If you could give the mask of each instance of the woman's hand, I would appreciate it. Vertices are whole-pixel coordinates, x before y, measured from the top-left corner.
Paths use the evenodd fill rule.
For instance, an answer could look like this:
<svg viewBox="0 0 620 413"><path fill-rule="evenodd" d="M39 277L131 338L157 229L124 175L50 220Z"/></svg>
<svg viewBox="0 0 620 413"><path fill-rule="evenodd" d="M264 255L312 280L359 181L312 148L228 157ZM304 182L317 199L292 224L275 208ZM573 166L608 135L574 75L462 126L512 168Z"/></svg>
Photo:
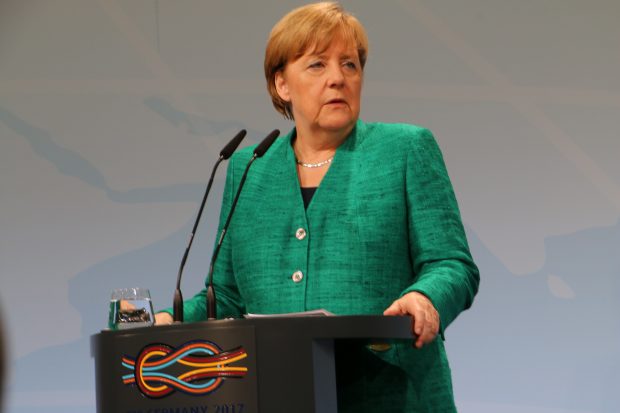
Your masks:
<svg viewBox="0 0 620 413"><path fill-rule="evenodd" d="M173 323L173 318L169 313L165 312L155 313L155 325L168 325Z"/></svg>
<svg viewBox="0 0 620 413"><path fill-rule="evenodd" d="M382 314L389 316L410 315L412 318L412 332L417 338L415 342L415 347L420 348L424 345L433 341L439 332L440 319L437 311L430 300L424 295L418 292L411 292L394 301Z"/></svg>

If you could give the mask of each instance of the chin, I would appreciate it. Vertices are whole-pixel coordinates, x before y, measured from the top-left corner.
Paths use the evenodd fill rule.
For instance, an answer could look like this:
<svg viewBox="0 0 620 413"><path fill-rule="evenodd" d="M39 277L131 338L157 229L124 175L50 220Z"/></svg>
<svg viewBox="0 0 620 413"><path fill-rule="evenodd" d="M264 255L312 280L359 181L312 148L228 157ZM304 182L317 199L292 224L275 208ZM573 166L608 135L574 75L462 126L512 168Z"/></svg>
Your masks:
<svg viewBox="0 0 620 413"><path fill-rule="evenodd" d="M357 119L350 116L345 116L347 117L342 117L332 118L322 122L322 127L327 130L334 131L345 130L349 128L352 128L355 123Z"/></svg>

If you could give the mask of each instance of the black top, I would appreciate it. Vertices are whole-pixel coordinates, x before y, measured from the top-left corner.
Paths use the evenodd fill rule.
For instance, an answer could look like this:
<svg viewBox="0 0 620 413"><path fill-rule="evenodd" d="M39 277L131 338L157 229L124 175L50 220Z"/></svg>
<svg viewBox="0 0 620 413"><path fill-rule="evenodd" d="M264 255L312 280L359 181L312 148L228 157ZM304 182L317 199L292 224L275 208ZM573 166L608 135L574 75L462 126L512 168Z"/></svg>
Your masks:
<svg viewBox="0 0 620 413"><path fill-rule="evenodd" d="M305 208L307 209L308 206L313 196L316 191L317 187L301 187L302 198L303 198Z"/></svg>

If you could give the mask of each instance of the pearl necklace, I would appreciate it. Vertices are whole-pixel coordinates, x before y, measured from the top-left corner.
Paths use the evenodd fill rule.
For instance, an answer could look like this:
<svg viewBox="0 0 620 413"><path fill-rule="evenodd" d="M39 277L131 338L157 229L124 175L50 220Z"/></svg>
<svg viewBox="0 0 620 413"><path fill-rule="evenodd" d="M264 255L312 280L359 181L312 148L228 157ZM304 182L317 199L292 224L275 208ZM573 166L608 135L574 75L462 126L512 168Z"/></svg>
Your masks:
<svg viewBox="0 0 620 413"><path fill-rule="evenodd" d="M331 156L331 157L323 161L315 163L305 163L297 159L296 160L297 164L307 168L317 168L331 163L334 157L335 156Z"/></svg>

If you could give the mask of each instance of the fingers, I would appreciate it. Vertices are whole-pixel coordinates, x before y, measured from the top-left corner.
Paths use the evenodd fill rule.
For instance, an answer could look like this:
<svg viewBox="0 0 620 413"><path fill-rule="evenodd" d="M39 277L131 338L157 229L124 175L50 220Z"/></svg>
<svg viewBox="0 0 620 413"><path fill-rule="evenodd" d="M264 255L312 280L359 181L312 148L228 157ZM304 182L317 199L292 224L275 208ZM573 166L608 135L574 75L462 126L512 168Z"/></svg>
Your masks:
<svg viewBox="0 0 620 413"><path fill-rule="evenodd" d="M417 338L415 342L415 347L420 348L424 345L433 341L437 335L439 328L439 320L436 311L427 309L422 309L414 314L414 331Z"/></svg>
<svg viewBox="0 0 620 413"><path fill-rule="evenodd" d="M416 348L420 348L426 343L426 339L425 330L428 330L428 324L426 319L426 315L423 309L418 307L412 312L413 333L416 338L415 344L414 344Z"/></svg>
<svg viewBox="0 0 620 413"><path fill-rule="evenodd" d="M135 310L136 308L136 306L134 304L127 300L120 300L120 310L128 311L131 310Z"/></svg>
<svg viewBox="0 0 620 413"><path fill-rule="evenodd" d="M173 322L173 317L168 313L165 312L155 313L155 325L165 325L172 324Z"/></svg>
<svg viewBox="0 0 620 413"><path fill-rule="evenodd" d="M412 292L396 300L384 311L384 315L410 315L412 319L411 327L412 333L415 337L414 347L418 348L433 341L439 332L439 315L432 303L426 296L417 292Z"/></svg>
<svg viewBox="0 0 620 413"><path fill-rule="evenodd" d="M402 311L403 310L400 305L400 299L395 301L384 311L383 315L389 316L406 315L407 313Z"/></svg>

